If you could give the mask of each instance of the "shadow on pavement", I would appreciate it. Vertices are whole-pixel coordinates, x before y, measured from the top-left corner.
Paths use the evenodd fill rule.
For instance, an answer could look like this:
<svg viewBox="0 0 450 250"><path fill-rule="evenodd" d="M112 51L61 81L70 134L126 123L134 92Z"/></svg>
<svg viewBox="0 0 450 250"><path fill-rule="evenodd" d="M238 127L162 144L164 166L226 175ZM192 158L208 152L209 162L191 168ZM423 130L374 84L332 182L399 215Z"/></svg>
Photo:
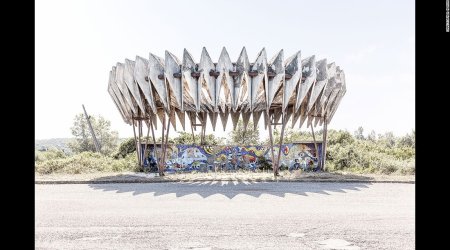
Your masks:
<svg viewBox="0 0 450 250"><path fill-rule="evenodd" d="M308 193L314 193L326 195L331 195L327 192L336 192L345 193L350 190L357 191L367 188L371 185L370 183L354 182L270 182L258 181L236 180L234 181L203 181L181 182L145 183L113 183L99 184L101 183L88 184L91 188L108 192L125 193L130 192L134 195L149 193L153 193L153 196L159 196L173 193L178 197L182 197L187 195L196 194L204 198L217 194L220 194L231 199L239 194L243 194L255 197L259 197L263 194L271 195L280 197L284 197L289 194L308 196ZM97 181L101 182L102 177L92 181Z"/></svg>

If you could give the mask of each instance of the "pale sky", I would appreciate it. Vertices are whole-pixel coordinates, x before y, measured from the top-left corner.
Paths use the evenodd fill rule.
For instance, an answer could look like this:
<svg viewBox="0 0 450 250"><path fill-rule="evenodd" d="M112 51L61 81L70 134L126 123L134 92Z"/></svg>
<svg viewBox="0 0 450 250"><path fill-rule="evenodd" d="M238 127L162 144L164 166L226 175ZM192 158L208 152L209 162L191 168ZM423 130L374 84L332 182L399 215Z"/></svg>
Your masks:
<svg viewBox="0 0 450 250"><path fill-rule="evenodd" d="M35 42L36 53L35 70L35 135L36 139L72 137L70 130L75 115L82 112L83 103L90 115L101 115L112 122L112 129L118 131L120 137L131 137L133 133L132 127L124 123L107 90L109 71L118 62L124 62L125 58L135 60L136 55L148 58L149 51L163 58L166 49L181 59L184 47L199 61L202 47L206 47L213 61L217 62L223 45L227 48L232 61L236 61L243 46L247 49L250 61L254 62L259 51L265 46L269 59L282 48L286 58L300 50L303 58L313 55L318 59L327 58L329 63L334 61L345 71L347 91L328 129L345 129L352 132L362 125L366 134L373 129L378 133L391 131L398 135L403 135L415 129L415 8L413 0L390 1L349 0L335 1L264 1L260 0L246 1L203 1L199 0L181 1L162 0L158 1L130 0L125 1L99 0L40 0L36 3ZM228 131L224 133L219 120L215 135L227 137ZM262 134L267 133L259 121ZM213 132L208 126L207 133ZM300 130L308 130L305 125Z"/></svg>

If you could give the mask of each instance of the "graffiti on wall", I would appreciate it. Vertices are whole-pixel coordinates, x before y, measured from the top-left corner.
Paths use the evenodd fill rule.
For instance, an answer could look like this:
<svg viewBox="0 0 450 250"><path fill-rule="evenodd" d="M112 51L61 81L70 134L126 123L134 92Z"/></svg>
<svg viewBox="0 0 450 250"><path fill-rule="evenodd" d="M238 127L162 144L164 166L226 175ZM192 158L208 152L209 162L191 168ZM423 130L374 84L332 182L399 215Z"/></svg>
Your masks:
<svg viewBox="0 0 450 250"><path fill-rule="evenodd" d="M210 146L188 145L168 145L166 156L166 166L165 171L170 172L175 172L180 171L187 172L195 170L198 171L207 171L216 170L226 171L243 169L254 170L259 167L259 162L263 159L270 163L272 162L272 153L269 146ZM281 148L280 165L282 169L287 169L291 170L296 169L313 170L317 170L322 153L322 142L317 143L318 150L317 155L314 143L298 143L284 144ZM144 165L156 167L156 160L161 158L161 149L158 144L156 152L155 152L152 145L147 145L147 157L145 157ZM274 146L274 156L277 160L279 150L279 146ZM145 145L142 145L143 150Z"/></svg>

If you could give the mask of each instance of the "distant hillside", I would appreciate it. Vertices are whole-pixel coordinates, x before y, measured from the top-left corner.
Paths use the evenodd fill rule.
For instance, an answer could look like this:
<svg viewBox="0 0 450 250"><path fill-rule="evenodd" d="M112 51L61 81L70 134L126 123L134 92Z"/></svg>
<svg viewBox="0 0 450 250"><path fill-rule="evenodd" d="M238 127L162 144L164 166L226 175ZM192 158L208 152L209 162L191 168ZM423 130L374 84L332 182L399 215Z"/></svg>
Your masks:
<svg viewBox="0 0 450 250"><path fill-rule="evenodd" d="M54 148L61 150L62 150L67 153L71 153L71 151L69 147L68 146L69 141L73 139L71 138L52 138L50 139L45 139L35 140L35 150L43 150L47 149ZM127 139L128 138L119 138L119 144L123 141Z"/></svg>
<svg viewBox="0 0 450 250"><path fill-rule="evenodd" d="M47 139L35 140L35 150L43 150L53 148L60 149L58 150L62 150L65 152L70 153L71 151L68 145L69 141L73 138L50 138L52 139Z"/></svg>

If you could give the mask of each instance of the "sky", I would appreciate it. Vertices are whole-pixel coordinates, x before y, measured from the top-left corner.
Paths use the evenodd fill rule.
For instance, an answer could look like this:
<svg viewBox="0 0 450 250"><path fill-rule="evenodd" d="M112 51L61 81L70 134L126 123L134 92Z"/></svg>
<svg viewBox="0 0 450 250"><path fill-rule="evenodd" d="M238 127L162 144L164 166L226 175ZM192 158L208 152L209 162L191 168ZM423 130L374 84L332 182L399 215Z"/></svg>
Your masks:
<svg viewBox="0 0 450 250"><path fill-rule="evenodd" d="M72 137L70 130L75 115L82 112L82 103L90 115L101 115L111 121L112 129L118 131L120 137L133 137L133 127L124 123L107 90L109 75L112 66L127 59L135 60L136 55L147 58L150 52L163 58L166 49L181 59L184 47L199 61L202 48L206 47L213 61L217 63L222 47L226 47L232 61L236 61L243 46L246 47L250 62L254 62L259 51L265 47L269 59L282 48L286 58L300 50L303 58L313 55L318 59L327 58L328 63L334 62L345 71L347 91L328 128L353 131L362 126L366 135L373 129L377 133L391 132L399 136L410 133L415 127L415 5L413 0L383 1L341 0L298 1L262 0L235 1L177 0L122 0L38 0L35 9L35 139L43 139ZM224 132L219 121L215 134L226 138L230 129ZM263 138L267 135L260 120L260 130ZM309 131L304 124L301 131ZM213 133L208 125L206 133ZM190 131L188 124L185 130Z"/></svg>

